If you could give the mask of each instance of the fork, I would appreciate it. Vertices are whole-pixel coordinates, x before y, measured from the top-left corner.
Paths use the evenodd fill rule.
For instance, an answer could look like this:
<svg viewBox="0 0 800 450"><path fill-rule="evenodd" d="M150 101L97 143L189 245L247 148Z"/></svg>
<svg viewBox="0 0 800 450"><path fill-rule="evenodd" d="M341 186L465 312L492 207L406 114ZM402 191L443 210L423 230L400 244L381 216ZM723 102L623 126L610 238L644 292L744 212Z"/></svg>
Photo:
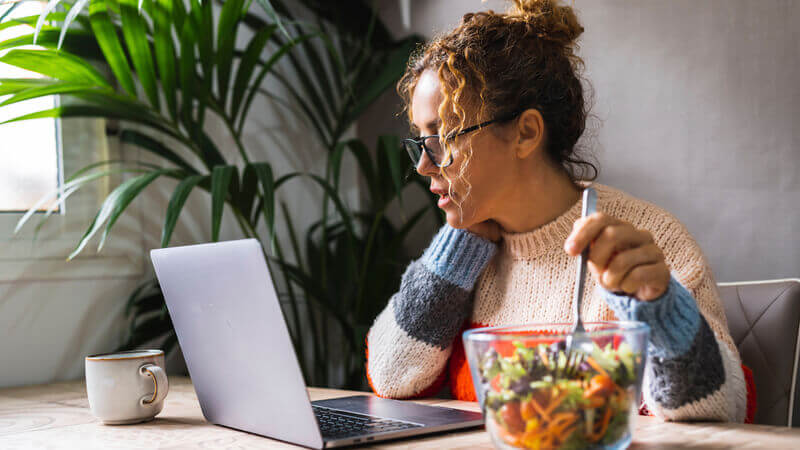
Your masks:
<svg viewBox="0 0 800 450"><path fill-rule="evenodd" d="M589 245L578 256L577 282L574 292L573 301L574 321L572 330L565 340L566 345L567 363L565 367L565 373L573 371L583 360L585 355L592 352L593 344L592 340L586 336L583 322L581 318L581 306L584 290L587 263L589 252ZM582 210L582 219L595 212L597 196L596 192L592 187L588 187L583 191Z"/></svg>

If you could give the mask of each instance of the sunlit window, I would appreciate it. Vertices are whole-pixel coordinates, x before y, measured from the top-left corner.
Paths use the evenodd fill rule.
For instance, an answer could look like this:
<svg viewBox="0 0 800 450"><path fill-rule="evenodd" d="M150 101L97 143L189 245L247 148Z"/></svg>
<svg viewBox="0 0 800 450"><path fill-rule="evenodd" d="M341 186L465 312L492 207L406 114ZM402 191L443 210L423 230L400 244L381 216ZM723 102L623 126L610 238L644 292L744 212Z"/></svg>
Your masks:
<svg viewBox="0 0 800 450"><path fill-rule="evenodd" d="M24 211L36 206L40 199L56 190L62 177L60 173L60 157L58 133L58 121L54 119L38 119L0 125L0 212ZM11 105L0 106L0 122L34 112L54 108L57 102L55 96L29 100ZM13 7L2 23L14 18L36 15L42 12L43 2L21 2L17 4L0 4L0 18ZM0 79L9 78L40 78L40 75L0 63ZM33 29L26 25L19 25L0 30L0 42L22 35L31 33ZM51 204L42 204L37 209L46 210ZM0 95L0 104L10 97ZM0 56L4 55L7 51L0 51Z"/></svg>

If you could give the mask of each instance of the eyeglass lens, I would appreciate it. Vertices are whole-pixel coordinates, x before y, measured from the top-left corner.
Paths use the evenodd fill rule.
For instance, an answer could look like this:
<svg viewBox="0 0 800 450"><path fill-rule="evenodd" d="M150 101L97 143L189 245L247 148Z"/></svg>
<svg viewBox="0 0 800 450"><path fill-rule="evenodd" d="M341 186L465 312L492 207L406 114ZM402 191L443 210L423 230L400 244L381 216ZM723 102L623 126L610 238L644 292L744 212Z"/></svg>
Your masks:
<svg viewBox="0 0 800 450"><path fill-rule="evenodd" d="M444 157L444 153L441 142L437 136L432 136L424 139L424 145L429 157L435 165L440 166ZM415 166L418 165L421 158L423 149L421 145L412 141L405 141L404 146L411 159Z"/></svg>

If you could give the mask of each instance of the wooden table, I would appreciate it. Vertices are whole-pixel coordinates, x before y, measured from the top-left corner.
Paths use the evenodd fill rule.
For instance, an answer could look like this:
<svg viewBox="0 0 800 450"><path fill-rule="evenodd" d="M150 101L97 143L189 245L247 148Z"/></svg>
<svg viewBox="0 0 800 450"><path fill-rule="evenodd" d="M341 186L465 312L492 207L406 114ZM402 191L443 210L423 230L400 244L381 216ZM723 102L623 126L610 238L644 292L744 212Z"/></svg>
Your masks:
<svg viewBox="0 0 800 450"><path fill-rule="evenodd" d="M151 422L137 425L107 426L100 423L89 411L84 383L80 381L14 388L0 390L0 449L33 448L39 449L56 448L165 448L169 449L210 448L297 448L291 445L251 434L209 424L203 418L191 381L184 377L172 377L170 381L170 390L163 411ZM632 448L711 448L715 449L730 448L800 449L800 430L781 427L708 423L687 424L665 423L651 417L638 417ZM492 449L489 437L482 429L375 444L372 448L470 449L475 448ZM477 404L443 399L428 399L419 402L477 411ZM351 391L311 388L310 395L313 400L352 395Z"/></svg>

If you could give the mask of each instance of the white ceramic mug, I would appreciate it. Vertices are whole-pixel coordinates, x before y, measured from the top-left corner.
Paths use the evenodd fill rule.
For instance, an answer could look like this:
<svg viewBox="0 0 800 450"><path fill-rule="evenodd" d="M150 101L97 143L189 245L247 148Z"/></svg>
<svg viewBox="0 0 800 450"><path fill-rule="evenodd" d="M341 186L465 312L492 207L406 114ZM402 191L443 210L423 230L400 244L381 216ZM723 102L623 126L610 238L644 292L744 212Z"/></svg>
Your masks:
<svg viewBox="0 0 800 450"><path fill-rule="evenodd" d="M164 368L164 352L160 350L136 350L132 351L92 355L85 357L86 386L91 413L107 424L129 424L151 420L161 411L169 388L168 380Z"/></svg>

